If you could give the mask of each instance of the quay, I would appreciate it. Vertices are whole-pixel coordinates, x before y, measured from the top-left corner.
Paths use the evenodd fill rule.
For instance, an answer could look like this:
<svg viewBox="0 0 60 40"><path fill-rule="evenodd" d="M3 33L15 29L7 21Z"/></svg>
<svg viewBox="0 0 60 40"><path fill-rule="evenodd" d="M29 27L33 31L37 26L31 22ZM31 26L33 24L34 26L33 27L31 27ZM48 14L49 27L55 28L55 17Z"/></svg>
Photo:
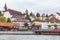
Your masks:
<svg viewBox="0 0 60 40"><path fill-rule="evenodd" d="M35 33L37 35L60 35L60 30L50 30L46 29L48 30L36 30Z"/></svg>
<svg viewBox="0 0 60 40"><path fill-rule="evenodd" d="M60 30L37 30L35 31L0 31L0 35L60 35Z"/></svg>
<svg viewBox="0 0 60 40"><path fill-rule="evenodd" d="M34 35L34 32L32 31L0 31L0 35Z"/></svg>

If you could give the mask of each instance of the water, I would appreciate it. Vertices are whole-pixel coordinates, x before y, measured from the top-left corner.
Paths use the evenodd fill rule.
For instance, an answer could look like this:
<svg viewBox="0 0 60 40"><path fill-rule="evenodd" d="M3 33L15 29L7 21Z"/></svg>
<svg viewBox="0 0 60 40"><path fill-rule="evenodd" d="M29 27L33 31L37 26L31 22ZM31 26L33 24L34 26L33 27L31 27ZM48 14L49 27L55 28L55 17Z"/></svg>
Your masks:
<svg viewBox="0 0 60 40"><path fill-rule="evenodd" d="M0 35L0 40L60 40L60 36L57 36L53 35L55 36L51 35Z"/></svg>

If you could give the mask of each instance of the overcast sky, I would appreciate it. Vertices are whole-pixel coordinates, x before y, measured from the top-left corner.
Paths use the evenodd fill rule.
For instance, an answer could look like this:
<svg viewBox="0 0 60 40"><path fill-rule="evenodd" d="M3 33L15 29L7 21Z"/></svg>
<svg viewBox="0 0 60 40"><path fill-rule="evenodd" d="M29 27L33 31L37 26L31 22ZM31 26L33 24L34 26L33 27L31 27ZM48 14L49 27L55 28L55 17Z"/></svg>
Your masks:
<svg viewBox="0 0 60 40"><path fill-rule="evenodd" d="M0 0L0 10L3 9L5 2L7 4L8 8L13 9L19 11L24 12L25 9L28 9L30 13L31 10L33 13L39 12L40 13L47 13L56 12L60 12L60 0Z"/></svg>

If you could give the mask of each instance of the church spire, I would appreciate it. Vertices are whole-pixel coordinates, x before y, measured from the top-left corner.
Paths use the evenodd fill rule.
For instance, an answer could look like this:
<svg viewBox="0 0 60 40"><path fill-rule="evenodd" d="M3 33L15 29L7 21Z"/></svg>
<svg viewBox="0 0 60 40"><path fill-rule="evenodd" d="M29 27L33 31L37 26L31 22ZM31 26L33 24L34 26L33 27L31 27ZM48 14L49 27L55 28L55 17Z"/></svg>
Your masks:
<svg viewBox="0 0 60 40"><path fill-rule="evenodd" d="M5 11L7 11L7 7L6 2L4 7Z"/></svg>
<svg viewBox="0 0 60 40"><path fill-rule="evenodd" d="M28 10L26 8L25 12L28 14Z"/></svg>

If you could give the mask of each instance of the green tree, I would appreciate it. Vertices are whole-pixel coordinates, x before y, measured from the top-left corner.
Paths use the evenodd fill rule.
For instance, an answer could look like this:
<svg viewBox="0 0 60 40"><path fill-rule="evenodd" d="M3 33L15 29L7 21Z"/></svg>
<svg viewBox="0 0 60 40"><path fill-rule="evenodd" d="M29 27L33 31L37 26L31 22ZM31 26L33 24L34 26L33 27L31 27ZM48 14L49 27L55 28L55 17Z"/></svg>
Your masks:
<svg viewBox="0 0 60 40"><path fill-rule="evenodd" d="M31 16L34 14L31 12L30 15Z"/></svg>
<svg viewBox="0 0 60 40"><path fill-rule="evenodd" d="M49 29L51 26L49 23L48 25Z"/></svg>
<svg viewBox="0 0 60 40"><path fill-rule="evenodd" d="M0 16L3 16L2 12L0 10Z"/></svg>
<svg viewBox="0 0 60 40"><path fill-rule="evenodd" d="M0 16L0 22L6 22L6 18L2 16Z"/></svg>
<svg viewBox="0 0 60 40"><path fill-rule="evenodd" d="M11 20L10 18L9 18L7 18L7 22L9 22L10 24Z"/></svg>
<svg viewBox="0 0 60 40"><path fill-rule="evenodd" d="M40 14L38 13L35 15L38 17L40 17Z"/></svg>
<svg viewBox="0 0 60 40"><path fill-rule="evenodd" d="M30 16L34 16L35 18L35 16L31 11Z"/></svg>
<svg viewBox="0 0 60 40"><path fill-rule="evenodd" d="M26 18L27 19L30 21L31 21L30 16L27 12L26 14L25 12Z"/></svg>
<svg viewBox="0 0 60 40"><path fill-rule="evenodd" d="M46 16L47 17L49 17L47 13Z"/></svg>
<svg viewBox="0 0 60 40"><path fill-rule="evenodd" d="M49 20L49 17L47 13L46 16L46 20Z"/></svg>

